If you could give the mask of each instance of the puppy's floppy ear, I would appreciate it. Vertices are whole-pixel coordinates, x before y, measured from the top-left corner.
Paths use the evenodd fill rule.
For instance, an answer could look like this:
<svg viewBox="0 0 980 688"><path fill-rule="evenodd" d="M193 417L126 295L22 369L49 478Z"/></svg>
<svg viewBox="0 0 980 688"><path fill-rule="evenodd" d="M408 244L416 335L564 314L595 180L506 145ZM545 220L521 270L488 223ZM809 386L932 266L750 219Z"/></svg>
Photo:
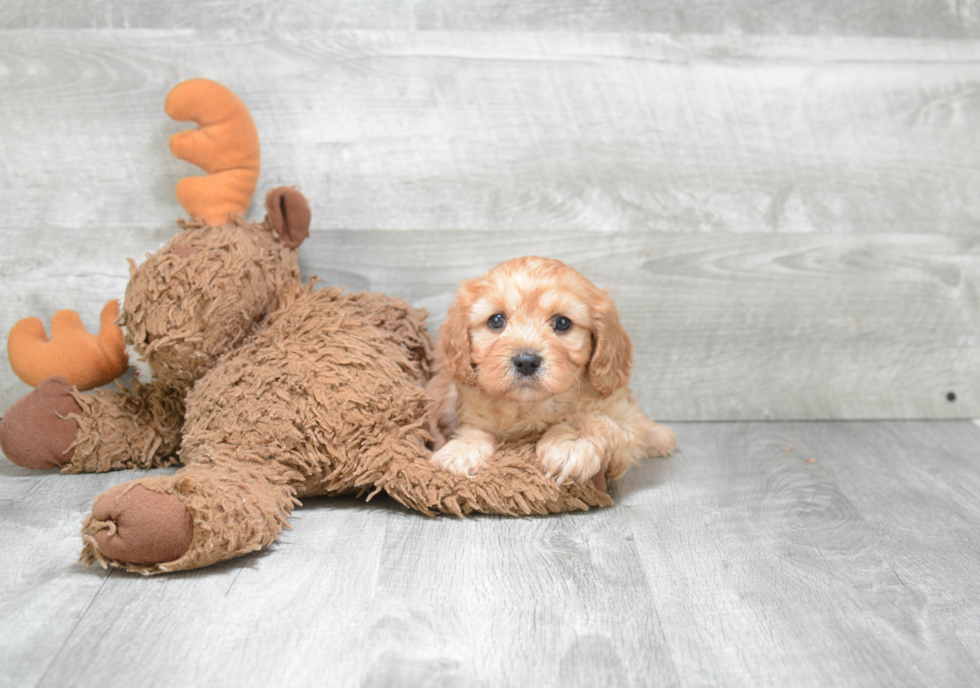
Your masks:
<svg viewBox="0 0 980 688"><path fill-rule="evenodd" d="M466 384L473 374L471 365L468 314L467 310L458 299L450 308L447 318L439 329L437 341L437 348L444 362L446 371L457 381Z"/></svg>
<svg viewBox="0 0 980 688"><path fill-rule="evenodd" d="M614 302L604 294L600 294L593 303L593 352L588 371L591 384L604 397L627 385L630 377L633 355L631 340L622 325Z"/></svg>

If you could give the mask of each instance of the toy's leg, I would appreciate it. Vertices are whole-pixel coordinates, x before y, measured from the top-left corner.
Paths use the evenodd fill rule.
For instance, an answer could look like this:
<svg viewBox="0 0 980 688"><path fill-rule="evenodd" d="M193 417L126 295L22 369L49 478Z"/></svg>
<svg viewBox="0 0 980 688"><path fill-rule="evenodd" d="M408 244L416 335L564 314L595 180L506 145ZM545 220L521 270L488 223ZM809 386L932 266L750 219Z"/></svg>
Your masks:
<svg viewBox="0 0 980 688"><path fill-rule="evenodd" d="M142 385L136 382L132 390L120 387L117 391L100 390L94 394L72 394L83 410L76 418L79 428L73 447L74 454L70 462L62 468L62 473L101 472L126 468L152 468L179 464L175 454L179 448L184 417L184 401L181 395L159 384Z"/></svg>
<svg viewBox="0 0 980 688"><path fill-rule="evenodd" d="M130 467L150 468L174 464L183 420L183 401L159 385L137 385L133 392L123 388L118 391L100 390L93 394L80 394L62 377L53 377L40 383L34 391L14 404L0 421L0 446L9 460L24 467L38 469L61 468L62 473L100 472Z"/></svg>
<svg viewBox="0 0 980 688"><path fill-rule="evenodd" d="M271 544L278 536L296 501L294 491L281 471L270 472L260 463L242 461L222 462L217 465L190 466L173 475L146 478L117 486L95 498L92 513L83 524L84 547L80 559L84 563L119 567L146 575L197 568L235 557Z"/></svg>

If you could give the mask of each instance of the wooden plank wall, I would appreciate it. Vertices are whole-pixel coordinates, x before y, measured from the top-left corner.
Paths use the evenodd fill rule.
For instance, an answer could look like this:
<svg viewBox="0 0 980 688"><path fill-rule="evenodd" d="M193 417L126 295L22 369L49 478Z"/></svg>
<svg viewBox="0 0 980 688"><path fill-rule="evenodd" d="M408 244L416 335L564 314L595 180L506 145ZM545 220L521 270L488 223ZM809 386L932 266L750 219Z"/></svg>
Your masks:
<svg viewBox="0 0 980 688"><path fill-rule="evenodd" d="M980 38L980 2L973 0L756 0L532 0L522 3L505 0L378 0L296 0L284 6L267 0L178 2L82 0L6 0L0 28L134 29L139 28L189 29L296 28L429 31L564 31L693 34L762 34L960 38Z"/></svg>
<svg viewBox="0 0 980 688"><path fill-rule="evenodd" d="M250 104L264 143L261 189L298 184L312 201L315 232L302 250L303 271L352 288L383 289L431 310L433 326L442 321L456 283L515 255L537 253L562 258L614 291L638 352L633 385L649 413L664 420L943 418L980 416L980 47L980 7L976 2L686 3L537 2L516 10L508 3L390 2L294 4L287 9L261 2L225 3L12 3L0 22L0 242L0 329L5 331L20 317L74 307L93 328L102 302L121 293L128 277L125 258L143 256L171 236L181 211L171 195L174 182L193 169L167 156L166 138L181 127L162 114L163 96L179 80L202 74L227 84ZM0 360L0 408L28 391Z"/></svg>

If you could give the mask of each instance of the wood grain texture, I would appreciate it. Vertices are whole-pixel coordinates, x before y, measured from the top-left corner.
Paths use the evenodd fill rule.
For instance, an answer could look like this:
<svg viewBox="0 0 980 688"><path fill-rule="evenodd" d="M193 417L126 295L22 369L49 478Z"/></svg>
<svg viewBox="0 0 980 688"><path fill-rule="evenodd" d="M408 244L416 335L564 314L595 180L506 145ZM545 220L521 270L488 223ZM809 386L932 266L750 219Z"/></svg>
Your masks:
<svg viewBox="0 0 980 688"><path fill-rule="evenodd" d="M371 686L415 686L434 675L444 677L449 685L517 685L572 686L625 685L639 675L658 685L680 685L667 653L656 610L646 602L651 595L621 511L602 510L586 514L519 520L491 518L427 521L410 517L394 519L389 524L377 579L378 594L386 603L371 619L372 656L364 684ZM501 649L500 638L522 639ZM622 603L631 600L628 613Z"/></svg>
<svg viewBox="0 0 980 688"><path fill-rule="evenodd" d="M918 423L907 426L887 424L864 427L847 424L832 433L814 432L815 428L805 426L798 437L821 456L820 461L836 476L842 495L867 516L868 526L882 538L882 552L900 552L905 556L889 558L896 575L911 589L918 591L918 606L909 613L922 620L922 626L940 620L951 628L962 645L969 649L974 660L980 659L980 596L980 584L974 576L980 551L977 536L980 529L975 508L980 489L977 473L980 434L973 436L974 447L965 451L958 428L945 423ZM962 604L945 593L955 587L974 604ZM893 454L892 447L899 442L908 450ZM931 561L928 572L921 569L916 562ZM951 641L950 650L958 646Z"/></svg>
<svg viewBox="0 0 980 688"><path fill-rule="evenodd" d="M980 428L968 421L852 423L712 423L676 425L681 450L673 459L645 461L612 487L617 506L587 513L539 518L425 518L384 499L365 504L353 498L311 499L292 517L293 529L266 551L206 569L156 578L86 569L73 561L80 544L77 526L95 493L134 476L131 471L83 477L24 471L0 459L0 549L7 564L0 573L0 685L35 686L232 685L445 686L539 685L544 686L968 686L980 671L980 618L977 601L980 470L976 457Z"/></svg>
<svg viewBox="0 0 980 688"><path fill-rule="evenodd" d="M447 0L299 0L287 4L253 0L231 3L224 0L164 3L140 0L121 3L104 0L7 0L0 28L52 29L57 28L88 29L183 28L207 29L292 28L395 30L609 31L624 32L830 35L959 38L980 36L980 7L975 0L796 0L777 3L770 0L717 0L646 2L639 0L541 0L517 3L506 0L470 0L464 3Z"/></svg>
<svg viewBox="0 0 980 688"><path fill-rule="evenodd" d="M563 516L545 519L431 519L409 513L385 498L366 506L351 499L316 499L295 514L293 531L268 552L196 572L149 580L114 572L94 597L66 643L36 686L85 686L95 679L104 685L163 684L266 685L308 684L314 677L330 676L335 686L482 685L627 685L631 677L644 675L666 685L678 685L663 645L655 609L643 602L650 596L621 512L610 510L590 514L589 521ZM635 600L624 618L624 600ZM137 639L154 637L151 649Z"/></svg>
<svg viewBox="0 0 980 688"><path fill-rule="evenodd" d="M160 112L164 94L181 79L206 74L240 93L255 115L264 149L260 190L280 184L298 184L312 200L316 229L405 229L649 231L704 232L975 233L980 225L980 98L980 43L944 41L592 34L309 32L35 32L6 32L0 55L0 113L6 125L0 158L0 230L11 235L35 227L107 232L149 231L180 215L171 188L192 167L168 157L166 137L182 128Z"/></svg>
<svg viewBox="0 0 980 688"><path fill-rule="evenodd" d="M188 685L251 686L318 684L330 677L330 685L356 685L364 667L363 620L376 603L376 578L387 522L392 516L391 506L366 506L349 498L310 500L292 519L296 532L286 531L273 549L190 573L151 580L114 571L68 639L71 649L59 653L37 686L87 686L94 680L107 686L146 685L184 686ZM132 476L117 475L118 483Z"/></svg>
<svg viewBox="0 0 980 688"><path fill-rule="evenodd" d="M4 458L0 462L0 557L5 562L0 578L0 684L7 686L33 686L38 684L106 581L107 572L73 570L72 564L78 556L80 523L78 515L89 510L93 497L121 478L118 474L85 476L79 481L66 480L58 473L32 471L15 466Z"/></svg>
<svg viewBox="0 0 980 688"><path fill-rule="evenodd" d="M625 478L620 505L629 515L651 586L677 673L691 685L762 686L858 686L881 685L947 686L972 684L980 670L974 575L980 554L975 546L959 544L966 533L975 540L980 524L975 495L961 502L942 481L921 482L925 475L937 473L963 482L967 494L977 486L976 448L980 435L971 423L923 423L831 424L725 424L681 426L679 434L683 452L674 460L652 463ZM863 493L880 494L882 481L891 492L886 499L865 499ZM923 538L919 546L906 540L911 532Z"/></svg>

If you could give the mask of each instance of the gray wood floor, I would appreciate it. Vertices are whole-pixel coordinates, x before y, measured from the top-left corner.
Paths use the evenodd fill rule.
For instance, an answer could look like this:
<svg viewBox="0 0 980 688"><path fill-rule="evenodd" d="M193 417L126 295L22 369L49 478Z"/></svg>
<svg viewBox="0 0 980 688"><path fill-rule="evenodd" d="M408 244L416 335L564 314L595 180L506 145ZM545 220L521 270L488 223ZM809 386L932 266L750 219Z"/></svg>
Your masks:
<svg viewBox="0 0 980 688"><path fill-rule="evenodd" d="M226 83L250 105L264 146L260 191L282 183L301 186L313 208L312 236L301 249L302 272L351 289L384 290L430 310L433 328L442 321L457 283L517 254L561 257L613 291L637 350L633 385L648 413L676 427L679 455L641 465L613 488L613 509L544 518L427 519L386 500L312 499L295 514L293 526L270 550L205 570L151 579L79 566L79 524L95 495L134 473L70 476L25 471L0 457L0 686L362 685L367 686L964 686L980 684L980 442L980 330L980 4L975 0L623 0L443 0L115 2L100 0L7 0L0 22L0 335L22 317L73 308L94 328L102 304L125 289L128 264L172 236L180 211L171 189L192 167L169 157L165 139L180 128L161 112L166 91L183 79L203 75ZM0 412L30 389L10 372L0 348Z"/></svg>
<svg viewBox="0 0 980 688"><path fill-rule="evenodd" d="M78 476L31 472L1 463L0 535L5 565L0 572L0 686L246 685L487 686L969 686L980 677L980 470L980 428L968 421L811 423L697 423L676 425L682 449L674 458L643 463L614 488L616 507L587 513L539 518L426 518L386 500L313 499L296 512L293 529L269 550L205 570L149 579L75 565L78 523L94 493L132 477L131 472Z"/></svg>

